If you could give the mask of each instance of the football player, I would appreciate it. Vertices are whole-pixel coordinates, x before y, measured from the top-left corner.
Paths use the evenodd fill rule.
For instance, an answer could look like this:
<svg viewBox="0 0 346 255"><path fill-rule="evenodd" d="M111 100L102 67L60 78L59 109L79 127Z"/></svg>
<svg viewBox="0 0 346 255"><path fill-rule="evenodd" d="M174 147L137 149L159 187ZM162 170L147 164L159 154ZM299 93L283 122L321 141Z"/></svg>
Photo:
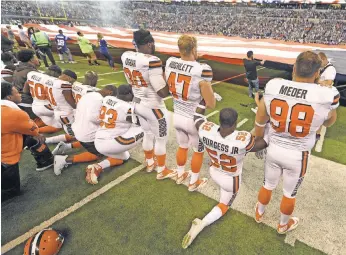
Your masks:
<svg viewBox="0 0 346 255"><path fill-rule="evenodd" d="M54 172L56 175L60 175L63 168L76 163L95 161L96 160L103 156L95 147L94 142L96 132L100 124L100 112L102 105L103 98L107 96L117 95L117 91L116 87L109 85L103 88L102 90L88 93L83 96L78 103L74 117L75 119L72 125L72 130L76 139L79 141L72 144L67 144L60 142L56 149L52 152L55 154L54 163ZM56 155L65 153L72 148L79 148L83 147L88 151L86 152L71 156L65 155Z"/></svg>
<svg viewBox="0 0 346 255"><path fill-rule="evenodd" d="M59 131L62 129L62 125L55 119L53 109L51 105L55 102L52 93L52 87L55 80L60 76L62 72L60 67L52 65L43 75L41 72L33 71L29 72L27 76L27 81L24 86L23 91L25 93L30 93L33 99L32 107L32 111L41 119L46 126L40 127L39 130L40 133L54 133Z"/></svg>
<svg viewBox="0 0 346 255"><path fill-rule="evenodd" d="M67 135L61 135L50 137L46 139L46 143L57 143L61 141L69 141L73 140L73 132L71 126L74 120L74 113L76 106L76 104L72 94L72 85L77 79L76 73L70 70L66 69L59 78L54 81L52 88L52 98L54 98L54 103L52 100L51 104L54 110L54 115L56 120L62 125L64 130Z"/></svg>
<svg viewBox="0 0 346 255"><path fill-rule="evenodd" d="M87 71L84 76L84 80L83 84L85 85L89 85L90 86L95 87L97 86L98 78L98 74L96 72L92 71Z"/></svg>
<svg viewBox="0 0 346 255"><path fill-rule="evenodd" d="M210 172L211 177L220 187L220 195L219 204L216 206L201 220L197 218L193 220L191 228L184 238L181 246L185 249L189 246L200 232L207 226L211 224L223 216L229 209L237 195L241 184L241 178L243 163L246 153L251 151L255 152L261 150L267 146L266 142L262 138L256 139L247 131L237 131L236 129L238 114L233 108L225 108L220 111L219 118L220 126L206 120L204 116L205 107L202 101L198 107L194 119L195 125L198 131L200 138L204 145L211 161Z"/></svg>
<svg viewBox="0 0 346 255"><path fill-rule="evenodd" d="M173 97L174 107L174 125L179 146L176 156L177 168L177 178L176 183L180 184L189 177L190 172L185 172L185 165L187 161L188 150L191 145L194 151L191 162L191 176L188 190L193 191L202 186L207 182L207 178L199 179L199 173L202 166L204 149L203 143L199 139L198 132L194 125L194 113L200 101L204 99L207 108L214 109L216 102L211 84L213 75L212 70L209 65L197 62L197 42L196 38L188 35L183 35L177 40L181 58L171 57L166 61L165 77L171 93Z"/></svg>
<svg viewBox="0 0 346 255"><path fill-rule="evenodd" d="M130 155L128 151L138 145L138 143L142 141L144 134L143 130L139 125L138 117L135 124L132 123L132 106L130 103L133 99L132 87L128 85L121 85L118 89L118 93L117 97L111 96L106 96L103 100L100 116L100 125L96 133L95 146L100 153L109 157L107 160L87 167L87 173L86 180L90 183L97 183L97 179L101 172L106 168L113 165L117 165L121 164L129 159Z"/></svg>
<svg viewBox="0 0 346 255"><path fill-rule="evenodd" d="M170 170L165 166L166 156L166 146L168 131L167 111L163 99L169 95L169 90L163 76L162 63L160 59L152 55L155 51L155 45L154 40L149 31L141 29L133 33L134 37L133 41L138 52L128 51L124 52L121 57L124 72L128 83L132 85L134 96L134 113L139 117L140 123L144 131L143 148L145 155L147 167L147 172L153 171L156 166L154 159L154 152L157 159L157 179L163 179L172 177L176 175L175 171ZM155 140L155 152L154 149L154 138Z"/></svg>
<svg viewBox="0 0 346 255"><path fill-rule="evenodd" d="M291 216L294 210L297 192L304 179L306 172L311 148L315 145L316 132L322 124L328 127L334 124L337 118L336 109L339 104L339 100L340 96L337 89L321 86L316 83L318 81L321 64L321 60L318 55L310 51L301 53L297 58L293 70L293 81L281 79L273 79L267 83L263 99L260 102L256 116L255 129L257 137L263 137L265 124L270 120L269 139L269 144L265 164L265 177L264 184L261 188L258 195L258 202L255 208L255 219L258 223L262 222L266 206L270 201L272 192L276 187L283 175L283 196L281 202L280 209L281 215L277 230L278 234L284 234L298 227L299 219Z"/></svg>
<svg viewBox="0 0 346 255"><path fill-rule="evenodd" d="M99 89L93 86L87 85L77 82L75 82L72 87L72 94L76 104L77 105L79 101L82 97L83 96L90 92L94 92L99 90Z"/></svg>

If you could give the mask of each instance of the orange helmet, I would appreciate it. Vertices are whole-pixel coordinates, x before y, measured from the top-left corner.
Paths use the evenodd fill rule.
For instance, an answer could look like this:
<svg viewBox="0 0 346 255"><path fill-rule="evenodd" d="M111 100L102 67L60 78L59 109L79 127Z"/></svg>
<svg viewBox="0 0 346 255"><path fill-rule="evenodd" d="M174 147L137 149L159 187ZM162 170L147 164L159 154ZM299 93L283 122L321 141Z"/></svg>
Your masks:
<svg viewBox="0 0 346 255"><path fill-rule="evenodd" d="M45 229L28 239L24 248L24 255L57 255L63 243L64 239L64 238L60 233L55 230L51 229Z"/></svg>

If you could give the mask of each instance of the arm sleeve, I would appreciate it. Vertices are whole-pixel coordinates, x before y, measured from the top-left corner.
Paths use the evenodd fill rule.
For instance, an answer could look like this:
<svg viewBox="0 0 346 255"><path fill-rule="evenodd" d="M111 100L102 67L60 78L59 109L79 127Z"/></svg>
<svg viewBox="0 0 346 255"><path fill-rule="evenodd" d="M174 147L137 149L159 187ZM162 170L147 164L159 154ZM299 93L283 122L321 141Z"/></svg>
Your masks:
<svg viewBox="0 0 346 255"><path fill-rule="evenodd" d="M247 152L251 151L255 144L255 140L254 136L249 133L248 132L247 139L247 144L245 148L246 152Z"/></svg>
<svg viewBox="0 0 346 255"><path fill-rule="evenodd" d="M338 108L339 105L340 95L338 91L335 87L330 88L333 90L333 100L331 104L331 110L333 110L337 108Z"/></svg>
<svg viewBox="0 0 346 255"><path fill-rule="evenodd" d="M60 89L63 91L72 91L72 85L71 84L66 82L67 83L63 83L60 85Z"/></svg>
<svg viewBox="0 0 346 255"><path fill-rule="evenodd" d="M162 64L161 60L158 59L158 60L149 61L149 79L150 83L153 87L156 93L162 89L166 86L166 83L163 77L163 73Z"/></svg>
<svg viewBox="0 0 346 255"><path fill-rule="evenodd" d="M198 83L204 80L204 81L211 82L213 78L213 72L210 66L208 65L204 64L200 66L202 67L202 71L201 69L201 75L196 77L198 81Z"/></svg>
<svg viewBox="0 0 346 255"><path fill-rule="evenodd" d="M29 118L28 114L21 110L19 110L17 114L15 116L15 121L16 125L14 125L13 130L15 132L26 135L36 136L39 134L39 130L37 126L34 122L34 121Z"/></svg>

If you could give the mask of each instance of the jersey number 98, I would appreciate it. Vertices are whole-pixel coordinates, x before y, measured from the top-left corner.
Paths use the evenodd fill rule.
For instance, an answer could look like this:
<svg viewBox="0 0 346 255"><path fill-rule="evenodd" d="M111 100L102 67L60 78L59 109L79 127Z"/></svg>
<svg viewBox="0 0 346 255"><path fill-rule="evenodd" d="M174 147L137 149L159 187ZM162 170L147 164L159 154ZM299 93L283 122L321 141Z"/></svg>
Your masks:
<svg viewBox="0 0 346 255"><path fill-rule="evenodd" d="M294 105L291 109L286 101L278 99L273 99L270 104L270 109L271 125L273 129L277 132L289 132L291 136L302 138L308 135L310 131L311 126L314 115L314 110L311 105L307 105L298 103ZM289 111L291 116L288 118ZM288 120L288 126L286 124Z"/></svg>

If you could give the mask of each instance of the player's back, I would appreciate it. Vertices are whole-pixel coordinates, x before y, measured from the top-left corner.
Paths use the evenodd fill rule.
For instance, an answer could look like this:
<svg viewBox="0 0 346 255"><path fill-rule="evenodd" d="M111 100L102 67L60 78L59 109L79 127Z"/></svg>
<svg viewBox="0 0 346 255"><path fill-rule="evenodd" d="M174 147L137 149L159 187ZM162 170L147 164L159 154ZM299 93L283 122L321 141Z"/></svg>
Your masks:
<svg viewBox="0 0 346 255"><path fill-rule="evenodd" d="M63 94L63 91L72 91L72 84L66 81L60 80L61 79L56 79L53 84L52 93L55 100L56 105L54 106L53 107L55 111L57 111L71 114L74 110L71 105L67 102Z"/></svg>
<svg viewBox="0 0 346 255"><path fill-rule="evenodd" d="M174 105L174 112L181 115L185 116L189 118L193 118L196 108L202 99L200 88L200 82L204 80L211 81L213 76L212 71L209 65L200 63L196 61L186 61L179 58L174 57L170 57L166 63L165 74L166 80L173 97Z"/></svg>
<svg viewBox="0 0 346 255"><path fill-rule="evenodd" d="M90 92L94 92L99 90L98 88L90 86L91 85L83 85L82 83L76 82L72 85L72 93L73 97L75 100L76 104L78 103L82 96Z"/></svg>
<svg viewBox="0 0 346 255"><path fill-rule="evenodd" d="M28 85L30 86L30 91L31 95L33 98L33 105L46 105L50 104L50 98L49 91L50 93L54 82L57 78L49 76L45 74L36 71L32 71L28 73L27 78Z"/></svg>
<svg viewBox="0 0 346 255"><path fill-rule="evenodd" d="M65 35L59 34L57 34L55 40L56 38L57 46L60 47L65 47L66 45L66 39Z"/></svg>
<svg viewBox="0 0 346 255"><path fill-rule="evenodd" d="M204 122L199 129L199 134L200 138L204 145L210 157L212 162L212 166L216 169L224 173L236 176L242 173L243 161L247 152L251 150L255 143L254 138L249 132L245 131L235 131L231 134L226 137L222 137L219 132L220 127L214 123L210 122Z"/></svg>
<svg viewBox="0 0 346 255"><path fill-rule="evenodd" d="M130 128L132 124L126 120L127 116L131 116L130 111L131 106L129 103L119 99L113 96L106 96L103 100L101 109L100 114L100 126L96 134L96 139L112 139L123 134Z"/></svg>
<svg viewBox="0 0 346 255"><path fill-rule="evenodd" d="M141 100L141 103L149 107L157 108L164 107L164 103L163 99L159 96L150 82L150 78L151 72L160 71L160 69L162 73L162 63L160 59L155 56L132 51L127 51L122 54L121 58L126 79L128 83L132 85L133 92L135 97Z"/></svg>
<svg viewBox="0 0 346 255"><path fill-rule="evenodd" d="M267 112L270 116L269 144L273 143L284 148L301 151L309 151L314 146L315 142L316 132L328 117L329 112L338 107L340 95L335 87L330 88L321 86L313 83L303 83L280 79L272 79L266 86L264 97Z"/></svg>

